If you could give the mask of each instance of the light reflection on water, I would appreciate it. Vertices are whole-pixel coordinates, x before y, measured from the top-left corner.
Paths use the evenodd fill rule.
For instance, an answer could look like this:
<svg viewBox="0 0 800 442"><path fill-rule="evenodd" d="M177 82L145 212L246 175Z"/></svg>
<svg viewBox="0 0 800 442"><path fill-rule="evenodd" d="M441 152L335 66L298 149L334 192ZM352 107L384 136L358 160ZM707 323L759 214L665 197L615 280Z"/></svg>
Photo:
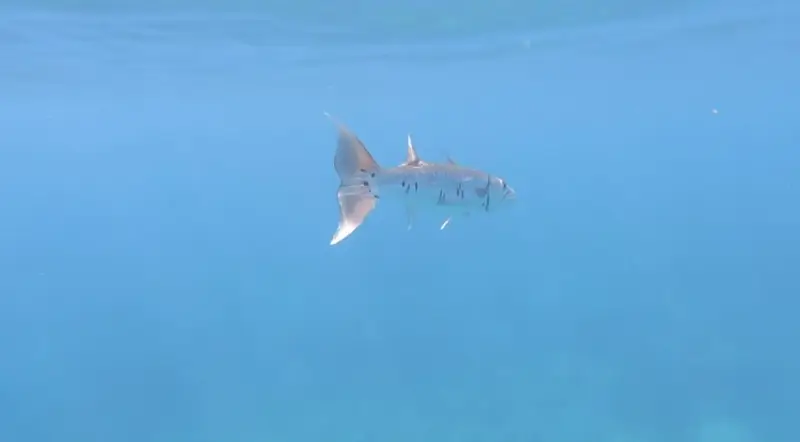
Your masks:
<svg viewBox="0 0 800 442"><path fill-rule="evenodd" d="M26 80L41 78L80 76L104 68L129 72L133 69L158 70L161 74L175 70L197 74L256 68L273 69L278 66L337 64L364 61L437 62L460 60L539 55L555 50L574 50L588 54L611 50L646 50L653 45L669 44L684 39L742 38L756 34L761 38L769 38L776 44L791 44L791 37L798 21L796 15L764 10L760 11L731 9L728 13L699 13L684 17L666 16L662 18L618 23L604 23L574 28L515 31L487 36L477 32L472 36L427 41L423 39L392 43L383 42L378 38L366 38L357 31L292 24L265 15L243 14L62 14L0 13L0 47L6 58L15 61L0 66L0 76Z"/></svg>

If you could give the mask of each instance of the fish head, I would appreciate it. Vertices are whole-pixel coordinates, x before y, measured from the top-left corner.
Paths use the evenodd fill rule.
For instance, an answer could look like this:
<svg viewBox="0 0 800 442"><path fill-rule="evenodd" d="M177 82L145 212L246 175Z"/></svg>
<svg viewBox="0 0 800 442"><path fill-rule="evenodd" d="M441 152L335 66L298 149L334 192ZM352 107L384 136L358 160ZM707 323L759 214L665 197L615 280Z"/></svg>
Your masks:
<svg viewBox="0 0 800 442"><path fill-rule="evenodd" d="M513 205L516 201L516 194L514 189L502 178L492 176L489 180L488 190L490 195L489 211L494 211L501 208L507 208Z"/></svg>

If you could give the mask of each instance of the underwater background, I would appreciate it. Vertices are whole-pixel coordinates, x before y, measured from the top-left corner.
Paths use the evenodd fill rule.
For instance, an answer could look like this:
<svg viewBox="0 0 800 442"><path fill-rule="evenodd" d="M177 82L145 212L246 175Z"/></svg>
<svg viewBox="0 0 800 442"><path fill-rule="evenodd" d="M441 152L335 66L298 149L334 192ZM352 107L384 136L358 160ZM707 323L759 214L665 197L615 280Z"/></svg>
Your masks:
<svg viewBox="0 0 800 442"><path fill-rule="evenodd" d="M1 0L0 5L0 442L797 442L800 438L800 300L800 4L789 0L498 0L493 2L324 0L143 0ZM383 166L402 163L408 132L423 160L453 159L506 178L518 193L516 207L496 214L455 221L441 232L433 217L407 231L403 212L381 205L343 244L328 246L338 218L333 157L337 132L322 112L329 112L353 129Z"/></svg>

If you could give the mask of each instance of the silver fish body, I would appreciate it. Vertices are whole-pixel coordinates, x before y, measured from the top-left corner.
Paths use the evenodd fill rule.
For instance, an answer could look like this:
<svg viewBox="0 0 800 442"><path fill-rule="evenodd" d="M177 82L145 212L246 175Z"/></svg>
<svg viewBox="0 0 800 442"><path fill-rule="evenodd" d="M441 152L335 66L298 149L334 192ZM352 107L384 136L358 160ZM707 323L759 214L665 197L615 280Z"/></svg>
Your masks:
<svg viewBox="0 0 800 442"><path fill-rule="evenodd" d="M494 193L489 191L496 187L502 188L499 194L500 201L514 197L514 192L502 179L477 170L463 168L453 164L426 163L416 166L403 165L383 170L376 175L374 190L379 197L385 196L400 197L409 204L434 205L438 207L480 209L489 212L492 207Z"/></svg>
<svg viewBox="0 0 800 442"><path fill-rule="evenodd" d="M408 139L406 161L398 166L383 168L375 161L362 142L342 125L334 121L338 128L338 146L333 163L341 181L337 193L340 209L339 224L330 244L334 245L345 239L360 226L379 201L388 199L402 201L406 208L410 229L418 211L434 208L443 212L446 218L440 228L444 229L451 221L454 216L467 216L473 212L492 212L507 206L517 198L515 192L503 179L479 170L463 167L452 161L444 163L429 163L420 159L415 150L410 135Z"/></svg>

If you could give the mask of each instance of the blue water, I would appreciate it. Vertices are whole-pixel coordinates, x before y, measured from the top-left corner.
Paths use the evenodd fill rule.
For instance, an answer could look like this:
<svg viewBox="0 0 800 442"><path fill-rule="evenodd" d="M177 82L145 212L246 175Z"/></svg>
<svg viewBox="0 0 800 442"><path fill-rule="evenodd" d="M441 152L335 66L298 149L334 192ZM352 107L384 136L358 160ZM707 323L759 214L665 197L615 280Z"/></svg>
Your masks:
<svg viewBox="0 0 800 442"><path fill-rule="evenodd" d="M7 0L0 9L0 442L798 442L800 306L800 130L797 125L800 99L800 8L794 2L588 2L399 3L306 1L295 3L130 2ZM423 160L442 161L446 156L505 177L520 198L512 211L454 222L443 232L435 218L407 232L404 214L381 205L355 234L334 248L327 245L337 223L334 128L322 114L330 111L360 136L381 164L401 163L409 131Z"/></svg>

